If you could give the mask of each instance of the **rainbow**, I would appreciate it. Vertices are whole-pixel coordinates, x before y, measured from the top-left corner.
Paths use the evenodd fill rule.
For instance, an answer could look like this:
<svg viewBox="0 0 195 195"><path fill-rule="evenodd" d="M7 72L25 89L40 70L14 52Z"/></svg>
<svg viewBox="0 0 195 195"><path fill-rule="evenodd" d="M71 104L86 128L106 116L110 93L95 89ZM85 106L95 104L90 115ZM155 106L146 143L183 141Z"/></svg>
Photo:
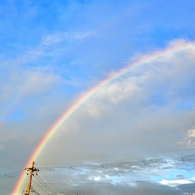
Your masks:
<svg viewBox="0 0 195 195"><path fill-rule="evenodd" d="M48 131L45 136L42 140L38 145L29 159L26 165L27 166L29 166L32 162L33 161L38 158L38 157L54 134L60 128L62 124L66 122L79 107L96 93L102 88L114 80L120 77L129 71L134 67L142 65L147 64L159 58L165 57L166 56L170 54L185 50L192 48L195 48L195 43L193 42L185 42L175 46L169 47L167 49L155 52L149 55L146 55L137 61L111 74L105 79L98 83L97 85L81 95L81 97L76 100L64 113L53 125ZM15 195L21 193L21 189L25 180L25 174L22 174L20 178L18 180L16 184L12 194Z"/></svg>

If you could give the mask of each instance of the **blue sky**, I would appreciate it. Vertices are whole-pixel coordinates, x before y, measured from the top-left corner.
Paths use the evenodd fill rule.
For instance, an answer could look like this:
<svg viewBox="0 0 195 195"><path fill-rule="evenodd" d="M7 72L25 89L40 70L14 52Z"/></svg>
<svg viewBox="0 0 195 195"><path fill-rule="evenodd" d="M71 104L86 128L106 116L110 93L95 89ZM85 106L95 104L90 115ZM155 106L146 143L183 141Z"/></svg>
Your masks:
<svg viewBox="0 0 195 195"><path fill-rule="evenodd" d="M51 126L83 93L92 88L112 73L149 54L169 49L174 45L179 47L188 43L194 44L195 34L194 12L195 8L195 1L173 0L166 2L162 0L71 0L67 1L59 0L54 1L50 0L35 1L1 0L0 5L0 110L0 174L22 169L38 144ZM105 86L77 110L52 138L38 159L36 163L44 166L48 163L55 167L65 163L77 162L78 166L86 162L101 164L103 159L107 162L115 163L115 159L128 160L135 157L139 159L132 168L134 178L143 182L112 185L116 177L121 182L133 176L126 174L125 166L120 170L110 168L107 174L97 168L93 169L88 166L84 174L68 172L66 183L82 180L88 182L93 178L109 178L111 182L107 185L95 186L82 186L62 188L55 194L89 194L95 190L97 194L127 194L131 192L135 194L143 194L143 190L147 194L176 194L195 193L195 191L190 191L195 182L193 174L189 173L189 168L194 174L194 168L191 161L184 166L180 164L176 170L178 159L171 164L165 164L169 168L156 170L153 163L148 167L141 167L139 162L148 158L170 159L174 156L180 157L191 154L195 146L195 92L194 88L195 78L195 50L194 46L190 48L166 55L160 59L156 59L149 63L135 68ZM0 180L0 193L10 195L17 181L18 177ZM52 180L58 177L65 182L64 175L53 176L46 173ZM186 181L177 181L176 172ZM148 176L148 171L159 175ZM34 187L37 191L41 190L35 185ZM159 178L154 183L154 178ZM147 183L144 178L148 178Z"/></svg>

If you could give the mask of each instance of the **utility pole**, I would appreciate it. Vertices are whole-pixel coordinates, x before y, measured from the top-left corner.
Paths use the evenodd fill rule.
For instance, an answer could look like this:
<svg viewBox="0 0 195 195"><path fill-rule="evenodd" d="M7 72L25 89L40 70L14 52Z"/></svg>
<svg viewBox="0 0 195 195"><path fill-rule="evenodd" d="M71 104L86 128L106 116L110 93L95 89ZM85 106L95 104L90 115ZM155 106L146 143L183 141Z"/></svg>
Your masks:
<svg viewBox="0 0 195 195"><path fill-rule="evenodd" d="M40 170L34 167L35 163L33 160L32 165L32 166L28 168L25 168L26 172L27 170L27 175L29 175L29 179L27 187L25 191L24 190L24 195L30 195L32 180L33 175L34 177L35 172L37 176L37 172Z"/></svg>

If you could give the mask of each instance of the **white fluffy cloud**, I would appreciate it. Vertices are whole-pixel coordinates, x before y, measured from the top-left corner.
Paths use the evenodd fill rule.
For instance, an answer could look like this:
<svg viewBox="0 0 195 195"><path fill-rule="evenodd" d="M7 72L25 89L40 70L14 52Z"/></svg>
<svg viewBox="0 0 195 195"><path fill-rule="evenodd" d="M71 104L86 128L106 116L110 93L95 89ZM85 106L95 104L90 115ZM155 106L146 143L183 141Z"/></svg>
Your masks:
<svg viewBox="0 0 195 195"><path fill-rule="evenodd" d="M187 131L186 136L183 142L182 143L188 147L190 148L194 148L195 146L195 129L191 129Z"/></svg>
<svg viewBox="0 0 195 195"><path fill-rule="evenodd" d="M167 180L162 180L160 183L164 185L170 186L171 187L175 187L179 185L185 184L189 184L194 183L193 180L194 180L192 177L192 181L190 180L181 179L179 180L171 180L173 181Z"/></svg>

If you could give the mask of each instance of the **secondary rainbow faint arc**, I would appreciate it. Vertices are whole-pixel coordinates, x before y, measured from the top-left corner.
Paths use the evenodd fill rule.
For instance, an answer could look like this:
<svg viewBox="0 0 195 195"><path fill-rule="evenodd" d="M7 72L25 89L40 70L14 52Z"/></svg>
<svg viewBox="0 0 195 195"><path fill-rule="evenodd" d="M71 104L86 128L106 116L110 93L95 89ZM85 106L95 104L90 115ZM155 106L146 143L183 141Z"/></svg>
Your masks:
<svg viewBox="0 0 195 195"><path fill-rule="evenodd" d="M57 121L53 125L48 131L48 132L42 140L38 145L28 161L26 165L27 166L29 166L32 162L34 160L39 156L42 150L43 150L47 143L53 135L59 128L64 122L66 122L69 117L85 102L96 93L103 87L112 81L118 78L129 71L133 67L141 65L146 64L158 58L163 57L169 54L195 47L195 46L194 42L188 42L190 43L185 43L163 50L156 52L150 55L147 55L143 57L139 60L123 68L118 71L113 73L105 79L98 83L96 86L89 90L85 93L72 104ZM13 191L13 195L17 194L20 192L26 177L23 173L17 182Z"/></svg>

